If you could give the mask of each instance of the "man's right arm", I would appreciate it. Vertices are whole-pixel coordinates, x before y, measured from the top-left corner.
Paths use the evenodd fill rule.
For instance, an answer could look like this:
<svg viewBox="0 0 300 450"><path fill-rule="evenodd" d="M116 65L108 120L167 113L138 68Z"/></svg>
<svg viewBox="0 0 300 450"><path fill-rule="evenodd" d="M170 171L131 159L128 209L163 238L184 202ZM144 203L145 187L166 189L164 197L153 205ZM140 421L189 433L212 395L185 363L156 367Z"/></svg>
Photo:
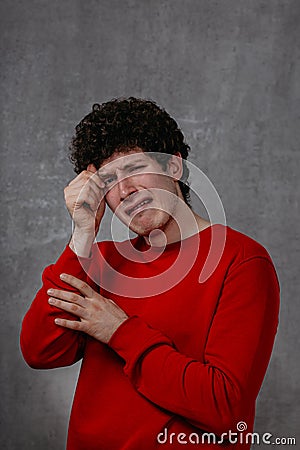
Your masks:
<svg viewBox="0 0 300 450"><path fill-rule="evenodd" d="M82 357L86 338L85 334L60 327L54 323L54 318L61 318L73 320L77 317L48 304L49 296L47 292L50 288L70 291L75 290L60 279L60 274L66 272L92 285L87 275L93 243L105 210L105 204L103 196L103 183L98 176L95 166L91 164L82 172L65 188L65 197L66 205L74 224L74 231L69 244L55 264L48 267L44 270L42 277L43 285L37 294L23 321L20 340L21 347L24 358L32 368L45 369L70 365L74 363Z"/></svg>
<svg viewBox="0 0 300 450"><path fill-rule="evenodd" d="M76 318L72 314L60 311L48 303L49 296L46 291L50 288L71 290L70 286L65 284L60 278L60 274L65 271L67 266L69 273L87 282L87 276L77 256L68 245L55 264L48 266L44 271L42 276L43 286L38 292L23 320L20 339L21 348L25 361L32 367L38 369L47 369L70 365L74 363L82 357L84 347L86 338L84 334L61 328L54 323L54 318L58 317L72 319Z"/></svg>

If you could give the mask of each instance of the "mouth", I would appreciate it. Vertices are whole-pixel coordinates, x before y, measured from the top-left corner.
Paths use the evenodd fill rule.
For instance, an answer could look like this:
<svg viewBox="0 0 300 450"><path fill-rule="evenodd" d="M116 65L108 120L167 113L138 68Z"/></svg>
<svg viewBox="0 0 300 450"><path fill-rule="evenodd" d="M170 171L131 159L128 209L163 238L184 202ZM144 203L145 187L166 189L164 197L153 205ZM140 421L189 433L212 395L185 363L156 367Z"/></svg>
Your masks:
<svg viewBox="0 0 300 450"><path fill-rule="evenodd" d="M150 204L152 201L152 199L150 198L145 198L134 204L126 209L125 212L128 216L132 216L132 215L142 211L146 205Z"/></svg>

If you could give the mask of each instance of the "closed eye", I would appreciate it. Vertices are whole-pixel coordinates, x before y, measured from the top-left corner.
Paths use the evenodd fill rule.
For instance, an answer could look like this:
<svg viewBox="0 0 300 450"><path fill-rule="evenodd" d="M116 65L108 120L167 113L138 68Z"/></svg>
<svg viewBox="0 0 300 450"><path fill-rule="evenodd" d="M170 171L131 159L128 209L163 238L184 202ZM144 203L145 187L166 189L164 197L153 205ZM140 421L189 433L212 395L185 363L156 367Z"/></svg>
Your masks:
<svg viewBox="0 0 300 450"><path fill-rule="evenodd" d="M140 170L146 167L145 165L139 165L141 166L136 166L129 169L129 171L130 173L136 171Z"/></svg>
<svg viewBox="0 0 300 450"><path fill-rule="evenodd" d="M113 182L117 180L117 176L115 175L113 175L103 179L103 181L105 185L105 187L107 187L113 183ZM135 172L140 171L146 167L146 165L141 165L137 166L134 166L127 169L129 174Z"/></svg>

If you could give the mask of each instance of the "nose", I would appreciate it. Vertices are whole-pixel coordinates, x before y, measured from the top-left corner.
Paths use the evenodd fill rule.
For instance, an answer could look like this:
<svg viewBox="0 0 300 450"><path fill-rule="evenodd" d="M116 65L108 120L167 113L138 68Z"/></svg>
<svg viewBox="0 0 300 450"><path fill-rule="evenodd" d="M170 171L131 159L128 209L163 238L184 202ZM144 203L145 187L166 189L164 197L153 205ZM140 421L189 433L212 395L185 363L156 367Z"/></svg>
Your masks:
<svg viewBox="0 0 300 450"><path fill-rule="evenodd" d="M130 177L123 177L119 179L118 184L119 194L121 201L128 197L131 194L137 190L134 184L132 177L128 176Z"/></svg>

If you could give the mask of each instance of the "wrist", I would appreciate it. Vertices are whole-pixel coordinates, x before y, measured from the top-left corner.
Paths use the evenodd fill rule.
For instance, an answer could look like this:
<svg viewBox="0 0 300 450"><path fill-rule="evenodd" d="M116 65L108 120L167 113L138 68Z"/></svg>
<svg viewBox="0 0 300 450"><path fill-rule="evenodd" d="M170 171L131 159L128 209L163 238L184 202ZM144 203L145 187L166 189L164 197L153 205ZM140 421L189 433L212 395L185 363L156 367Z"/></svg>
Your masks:
<svg viewBox="0 0 300 450"><path fill-rule="evenodd" d="M108 333L105 340L103 342L107 344L109 344L110 340L111 340L113 335L116 333L123 323L127 321L130 318L124 313L123 317L118 319L112 324L111 328Z"/></svg>
<svg viewBox="0 0 300 450"><path fill-rule="evenodd" d="M95 237L94 233L86 232L75 228L69 243L69 246L74 253L80 257L87 258L91 255L91 250Z"/></svg>

